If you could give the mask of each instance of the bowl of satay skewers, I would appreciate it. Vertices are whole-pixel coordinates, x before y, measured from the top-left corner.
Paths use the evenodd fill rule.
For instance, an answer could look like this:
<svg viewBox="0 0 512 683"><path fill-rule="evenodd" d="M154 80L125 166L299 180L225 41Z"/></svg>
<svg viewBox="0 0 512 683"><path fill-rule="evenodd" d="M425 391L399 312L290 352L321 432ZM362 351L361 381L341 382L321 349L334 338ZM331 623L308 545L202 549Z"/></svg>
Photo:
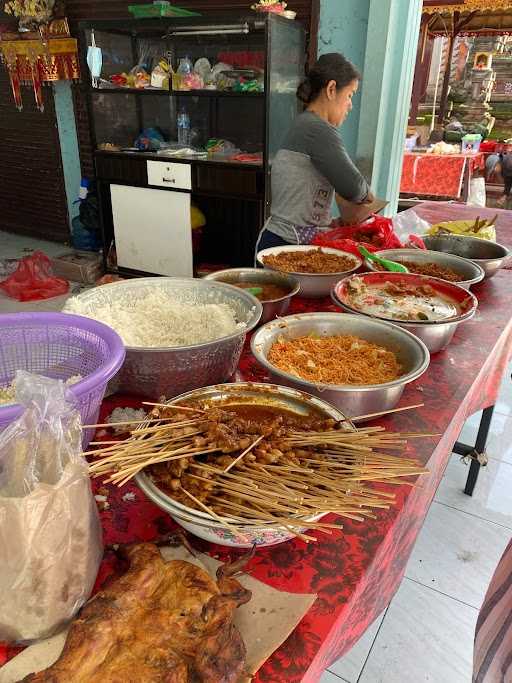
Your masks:
<svg viewBox="0 0 512 683"><path fill-rule="evenodd" d="M426 471L408 456L396 457L397 452L406 448L407 439L416 436L390 433L378 426L359 429L341 412L321 399L291 388L268 384L238 383L199 389L154 406L147 418L133 429L129 439L98 451L90 467L92 475L122 486L133 478L148 498L194 535L211 542L234 547L269 546L295 538L308 542L317 540L318 535L342 528L344 517L363 522L383 509L393 505L394 494L371 488L370 482L410 483L412 478Z"/></svg>

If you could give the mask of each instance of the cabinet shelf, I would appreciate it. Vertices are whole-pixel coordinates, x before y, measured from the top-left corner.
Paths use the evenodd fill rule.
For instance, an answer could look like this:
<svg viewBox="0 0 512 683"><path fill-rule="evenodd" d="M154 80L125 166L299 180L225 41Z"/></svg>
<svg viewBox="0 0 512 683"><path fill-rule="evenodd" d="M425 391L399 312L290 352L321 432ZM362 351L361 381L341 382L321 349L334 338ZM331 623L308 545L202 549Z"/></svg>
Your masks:
<svg viewBox="0 0 512 683"><path fill-rule="evenodd" d="M177 228L190 221L190 211L183 209L184 200L191 199L206 218L201 240L195 240L202 261L240 266L252 264L257 238L269 212L271 164L294 118L302 110L294 94L303 77L306 54L305 32L301 24L275 15L232 11L228 15L206 10L202 16L185 19L145 20L119 19L80 23L82 48L91 44L91 30L96 30L96 41L103 50L103 80L92 86L91 78L84 79L79 88L87 105L101 214L102 234L106 254L113 243L118 247L119 271L132 275L180 271L170 248ZM193 64L202 58L212 64L227 64L233 69L261 69L263 92L235 92L231 90L173 90L182 82L165 80L162 88L122 87L123 81L109 80L113 74L127 73L144 58L146 73L152 73L155 63L165 56L175 70L186 55ZM134 151L134 142L142 135L152 139L154 130L167 142L177 138L181 114L188 116L192 144L205 145L207 140L229 141L235 150L262 153L257 163L226 158L194 158L160 155L155 152ZM148 161L174 168L188 164L192 190L148 183ZM182 241L193 239L188 228L180 233ZM132 254L130 242L132 236L137 245L137 255Z"/></svg>
<svg viewBox="0 0 512 683"><path fill-rule="evenodd" d="M147 96L152 95L172 97L203 97L218 98L220 97L245 98L251 99L256 98L264 98L265 92L239 92L225 91L203 90L179 91L170 90L155 88L144 88L146 89L121 87L117 88L94 88L91 86L92 93L99 94L133 94Z"/></svg>

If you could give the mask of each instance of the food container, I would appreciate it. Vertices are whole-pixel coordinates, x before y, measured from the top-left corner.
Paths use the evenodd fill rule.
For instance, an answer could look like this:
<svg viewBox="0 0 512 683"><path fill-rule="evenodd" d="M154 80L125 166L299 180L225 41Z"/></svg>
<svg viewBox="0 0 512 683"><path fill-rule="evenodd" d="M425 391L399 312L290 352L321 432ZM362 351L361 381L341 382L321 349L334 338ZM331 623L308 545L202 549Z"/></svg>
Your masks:
<svg viewBox="0 0 512 683"><path fill-rule="evenodd" d="M256 359L268 371L273 381L311 393L334 405L350 418L390 410L396 406L407 384L417 379L427 370L431 358L426 347L416 336L394 324L371 319L356 315L341 315L337 313L308 313L291 316L266 324L252 337L251 348ZM384 384L360 385L318 385L285 372L271 364L267 359L271 347L280 338L293 339L311 334L320 336L353 335L393 351L404 369L404 374L396 380Z"/></svg>
<svg viewBox="0 0 512 683"><path fill-rule="evenodd" d="M387 320L412 333L421 340L432 354L440 351L447 347L451 341L459 324L472 318L476 311L478 304L476 297L465 289L454 284L435 278L413 274L374 272L376 273L364 273L358 276L352 276L341 281L336 285L332 295L333 301L345 311L350 313L354 313L379 320ZM430 285L437 293L447 296L457 304L461 311L460 315L445 320L429 321L408 321L392 319L372 315L355 308L349 303L348 290L349 281L354 277L359 277L369 284L402 283L406 282L410 285Z"/></svg>
<svg viewBox="0 0 512 683"><path fill-rule="evenodd" d="M477 224L477 220L459 220L455 221L449 221L441 222L431 226L427 235L434 236L439 234L444 235L456 235L468 237L475 237L489 241L496 242L496 229L494 223L490 221L481 220L480 226L476 231Z"/></svg>
<svg viewBox="0 0 512 683"><path fill-rule="evenodd" d="M206 280L212 280L235 285L240 282L251 282L265 284L272 284L284 287L289 289L289 293L281 298L266 301L262 301L263 313L259 323L260 325L278 317L285 315L288 310L291 300L300 291L300 286L294 278L283 273L279 273L275 271L252 268L240 268L218 271L210 274L205 277Z"/></svg>
<svg viewBox="0 0 512 683"><path fill-rule="evenodd" d="M456 283L459 286L469 290L471 286L480 282L484 279L485 274L482 268L478 265L464 258L455 255L420 249L389 249L376 252L377 256L400 263L407 261L420 264L433 263L451 269L465 279ZM367 259L364 265L370 270L378 272L382 272L374 262Z"/></svg>
<svg viewBox="0 0 512 683"><path fill-rule="evenodd" d="M323 252L351 258L354 263L354 267L346 271L335 273L322 274L306 273L285 273L292 276L300 284L300 295L304 297L315 298L327 297L336 283L345 276L356 271L361 267L363 260L353 254L336 249L325 247L321 247ZM289 245L287 246L275 247L266 249L261 251L257 254L257 260L265 269L272 270L277 270L263 263L263 258L267 256L274 255L284 252L312 251L319 248L311 245L303 245L297 246Z"/></svg>
<svg viewBox="0 0 512 683"><path fill-rule="evenodd" d="M474 237L450 235L442 235L438 234L433 236L426 235L422 237L428 249L433 251L451 254L468 259L483 269L485 274L485 278L491 278L502 268L509 259L511 254L510 250L503 245Z"/></svg>
<svg viewBox="0 0 512 683"><path fill-rule="evenodd" d="M466 134L462 139L462 145L461 149L462 153L473 153L475 154L479 152L482 140L482 136L479 134Z"/></svg>
<svg viewBox="0 0 512 683"><path fill-rule="evenodd" d="M187 507L171 498L155 485L148 474L143 471L136 475L135 481L149 499L166 512L189 532L207 541L225 546L236 547L269 546L284 542L294 537L288 530L267 525L245 527L243 535L237 535L230 530L221 526L215 518L202 511ZM172 404L186 403L193 399L206 400L222 403L223 407L231 403L244 403L272 405L307 416L313 411L323 417L342 420L346 417L338 410L321 399L290 388L268 384L244 383L212 386L187 393L168 402ZM308 528L307 522L317 521L323 517L325 513L304 520L304 531Z"/></svg>
<svg viewBox="0 0 512 683"><path fill-rule="evenodd" d="M247 292L227 284L197 279L158 277L127 280L95 288L75 297L85 306L87 314L94 318L94 311L100 304L114 302L118 297L149 298L156 288L171 293L175 303L198 304L227 304L234 310L237 321L245 323L245 328L223 338L201 344L179 347L146 348L142 347L126 347L126 360L110 389L114 391L128 392L155 399L162 395L174 396L196 388L227 380L234 373L239 361L247 333L257 325L262 313L261 303Z"/></svg>
<svg viewBox="0 0 512 683"><path fill-rule="evenodd" d="M83 378L69 387L76 400L76 404L81 416L82 424L96 424L108 381L114 377L124 363L125 351L121 338L109 327L101 323L79 316L56 313L18 313L0 316L0 386L8 386L15 378L17 369L65 381L74 376ZM18 404L0 405L0 432L22 415L24 409ZM83 432L82 446L87 447L94 433L94 429L88 429Z"/></svg>

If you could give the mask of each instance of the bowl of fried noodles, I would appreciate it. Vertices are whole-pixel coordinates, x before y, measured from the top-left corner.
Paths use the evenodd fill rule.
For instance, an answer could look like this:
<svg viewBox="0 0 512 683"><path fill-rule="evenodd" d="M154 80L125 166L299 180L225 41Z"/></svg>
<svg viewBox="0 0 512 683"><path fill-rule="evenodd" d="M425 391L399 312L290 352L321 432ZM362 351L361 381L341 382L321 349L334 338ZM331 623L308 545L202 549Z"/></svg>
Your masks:
<svg viewBox="0 0 512 683"><path fill-rule="evenodd" d="M337 313L309 313L289 316L263 325L252 338L251 347L254 356L269 374L272 380L320 397L334 405L351 418L389 410L396 406L407 384L419 378L429 367L430 355L424 343L411 333L392 323L371 319L356 315L341 315Z"/></svg>

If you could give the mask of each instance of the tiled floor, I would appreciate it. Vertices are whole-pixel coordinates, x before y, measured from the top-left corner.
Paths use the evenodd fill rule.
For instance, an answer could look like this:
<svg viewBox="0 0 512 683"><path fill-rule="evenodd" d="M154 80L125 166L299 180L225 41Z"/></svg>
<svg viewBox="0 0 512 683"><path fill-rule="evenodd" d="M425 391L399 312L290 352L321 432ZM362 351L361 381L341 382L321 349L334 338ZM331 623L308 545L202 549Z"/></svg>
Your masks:
<svg viewBox="0 0 512 683"><path fill-rule="evenodd" d="M467 683L471 682L474 630L479 608L496 565L512 534L512 364L503 380L499 401L493 419L487 450L490 457L489 465L481 470L473 498L465 496L462 491L467 477L468 467L461 463L459 456L453 454L408 564L405 577L391 604L348 654L330 667L321 679L321 683L417 683ZM480 417L479 413L468 420L460 437L463 442L474 443Z"/></svg>
<svg viewBox="0 0 512 683"><path fill-rule="evenodd" d="M479 607L494 569L512 533L512 395L511 366L503 381L500 397L493 420L488 446L489 466L482 469L473 497L469 498L462 493L468 470L457 455L453 455L417 542L399 590L389 606L349 653L326 671L319 683L400 683L471 683L473 635ZM59 253L63 246L0 234L0 258L15 258L25 254L24 249L42 248L49 254ZM31 304L19 304L0 294L0 312L23 310L59 310L67 297L61 297ZM474 442L480 415L474 415L465 425L460 440L469 443Z"/></svg>

